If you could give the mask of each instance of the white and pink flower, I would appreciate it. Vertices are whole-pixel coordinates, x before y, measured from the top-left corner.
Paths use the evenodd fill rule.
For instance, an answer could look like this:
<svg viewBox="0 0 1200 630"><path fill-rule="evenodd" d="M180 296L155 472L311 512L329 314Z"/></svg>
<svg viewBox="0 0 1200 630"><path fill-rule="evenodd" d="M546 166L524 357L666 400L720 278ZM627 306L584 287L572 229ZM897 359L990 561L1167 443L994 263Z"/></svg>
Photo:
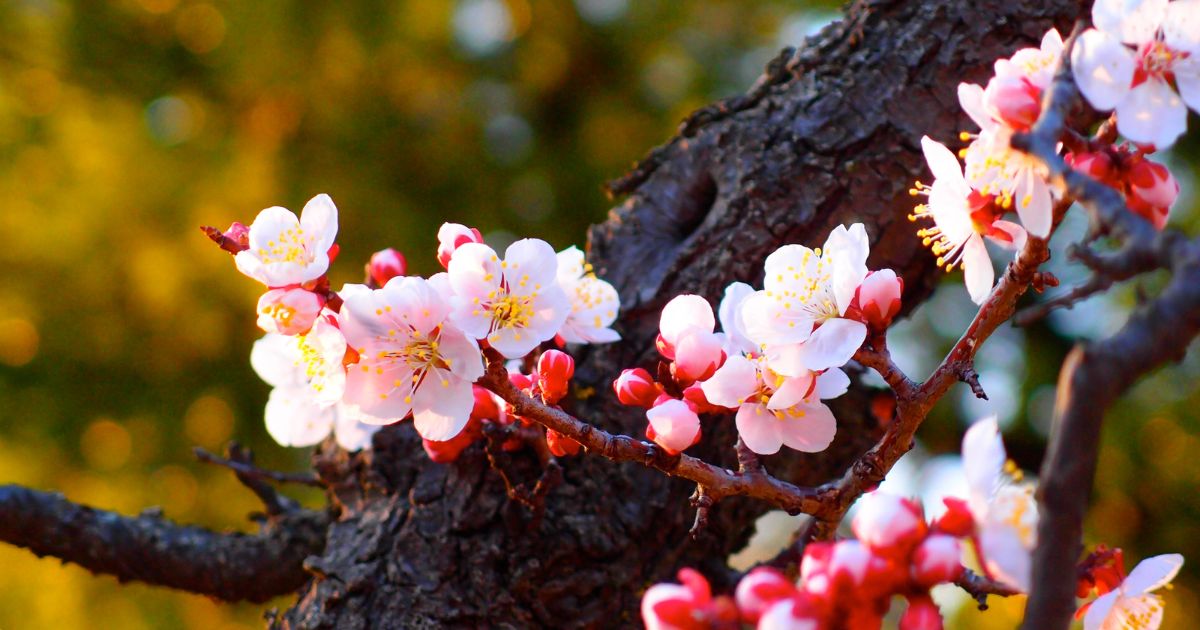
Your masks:
<svg viewBox="0 0 1200 630"><path fill-rule="evenodd" d="M648 437L671 454L679 454L697 442L700 436L700 420L695 410L683 400L668 398L651 407L646 413L649 425Z"/></svg>
<svg viewBox="0 0 1200 630"><path fill-rule="evenodd" d="M1168 585L1178 573L1185 561L1181 554L1166 554L1145 559L1134 568L1118 588L1098 597L1088 605L1084 619L1084 630L1118 630L1128 628L1136 628L1140 630L1156 630L1162 623L1164 608L1162 597L1153 592Z"/></svg>
<svg viewBox="0 0 1200 630"><path fill-rule="evenodd" d="M591 265L586 262L583 252L573 246L557 254L558 273L557 278L559 285L570 300L570 311L559 334L568 343L608 343L620 340L620 335L610 327L617 317L620 306L618 293L612 285L596 276Z"/></svg>
<svg viewBox="0 0 1200 630"><path fill-rule="evenodd" d="M439 242L437 257L443 268L449 268L449 263L458 247L468 243L482 244L484 240L478 229L455 223L445 223L440 227L437 235Z"/></svg>
<svg viewBox="0 0 1200 630"><path fill-rule="evenodd" d="M841 366L851 359L866 338L867 328L863 322L845 317L858 288L867 275L866 259L869 253L869 244L864 225L855 224L848 228L840 225L832 231L823 248L814 250L798 245L787 245L775 251L765 261L764 289L744 299L741 308L741 321L747 336L761 348L774 372L787 376L803 376L809 371Z"/></svg>
<svg viewBox="0 0 1200 630"><path fill-rule="evenodd" d="M819 401L840 396L848 388L849 378L837 367L821 373L808 372L801 376L788 377L778 374L767 365L764 357L753 359L738 355L729 357L717 372L701 385L705 397L713 405L737 410L736 424L739 435L752 452L765 455L776 453L783 446L805 452L820 452L830 444L836 432L836 421L830 409Z"/></svg>
<svg viewBox="0 0 1200 630"><path fill-rule="evenodd" d="M1200 111L1200 0L1144 0L1137 2L1122 0L1098 0L1093 6L1093 22L1096 28L1081 33L1072 52L1072 66L1076 82L1084 96L1098 110L1116 110L1118 131L1132 141L1162 149L1169 146L1186 131L1187 108Z"/></svg>
<svg viewBox="0 0 1200 630"><path fill-rule="evenodd" d="M261 211L249 228L248 248L235 254L235 263L239 271L271 288L297 286L321 277L327 270L330 262L329 253L337 234L337 209L328 195L319 194L306 204L299 219L289 210L276 206Z"/></svg>
<svg viewBox="0 0 1200 630"><path fill-rule="evenodd" d="M324 307L324 300L315 293L298 287L270 289L260 297L257 307L258 316L257 324L265 332L286 335L297 335L302 334L311 328Z"/></svg>
<svg viewBox="0 0 1200 630"><path fill-rule="evenodd" d="M706 379L712 375L724 360L724 338L714 332L716 322L711 305L702 296L687 294L674 297L663 309L660 318L658 346L672 361L672 371L676 379L684 384Z"/></svg>
<svg viewBox="0 0 1200 630"><path fill-rule="evenodd" d="M938 266L950 271L962 265L965 283L972 300L980 305L991 291L995 276L991 260L983 241L985 237L1005 247L1019 249L1025 243L1026 233L1021 226L998 218L1001 213L992 199L972 190L964 176L959 162L952 152L943 145L927 137L922 137L922 148L934 177L933 185L922 190L913 189L928 196L928 202L915 208L912 218L931 218L934 223L934 227L919 229L918 234L938 257Z"/></svg>
<svg viewBox="0 0 1200 630"><path fill-rule="evenodd" d="M472 242L464 243L454 251L448 270L449 285L454 292L451 319L466 334L476 339L484 339L495 349L507 358L516 359L526 355L541 343L556 337L570 313L570 302L557 281L557 257L548 243L537 239L521 239L509 246L502 261L488 245Z"/></svg>
<svg viewBox="0 0 1200 630"><path fill-rule="evenodd" d="M425 440L444 441L453 438L467 425L474 402L472 383L483 375L484 368L478 344L449 322L450 306L433 281L415 277L395 277L380 289L356 291L344 295L341 323L347 343L358 355L358 363L349 366L346 381L345 401L380 423L393 423L413 414L415 429Z"/></svg>

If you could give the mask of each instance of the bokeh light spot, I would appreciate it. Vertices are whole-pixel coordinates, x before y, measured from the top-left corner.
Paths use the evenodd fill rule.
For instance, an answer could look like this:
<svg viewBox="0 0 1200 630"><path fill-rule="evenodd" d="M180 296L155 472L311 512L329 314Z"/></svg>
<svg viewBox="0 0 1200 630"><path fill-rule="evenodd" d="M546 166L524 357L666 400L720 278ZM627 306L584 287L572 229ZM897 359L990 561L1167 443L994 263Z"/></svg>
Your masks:
<svg viewBox="0 0 1200 630"><path fill-rule="evenodd" d="M35 326L27 320L18 318L0 319L0 363L15 367L27 364L36 356L39 345L39 334Z"/></svg>
<svg viewBox="0 0 1200 630"><path fill-rule="evenodd" d="M188 409L184 418L184 428L186 437L197 445L209 448L218 448L231 437L234 424L234 418L232 410L227 402L221 397L214 395L205 395L196 399Z"/></svg>
<svg viewBox="0 0 1200 630"><path fill-rule="evenodd" d="M80 449L83 456L90 466L101 471L111 471L124 466L129 460L132 449L131 437L127 429L111 419L101 418L91 423L81 436Z"/></svg>
<svg viewBox="0 0 1200 630"><path fill-rule="evenodd" d="M190 51L196 54L203 54L211 52L221 44L224 38L226 31L225 19L217 9L209 4L197 4L188 7L179 13L176 23L176 33L182 45Z"/></svg>

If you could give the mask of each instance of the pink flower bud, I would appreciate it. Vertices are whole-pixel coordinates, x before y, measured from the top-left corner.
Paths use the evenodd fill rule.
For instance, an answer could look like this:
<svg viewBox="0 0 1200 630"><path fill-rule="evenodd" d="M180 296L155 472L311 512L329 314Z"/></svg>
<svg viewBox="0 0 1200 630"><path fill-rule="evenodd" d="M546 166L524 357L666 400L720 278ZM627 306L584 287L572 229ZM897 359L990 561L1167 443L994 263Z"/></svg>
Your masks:
<svg viewBox="0 0 1200 630"><path fill-rule="evenodd" d="M406 274L407 265L404 257L398 250L388 248L374 253L366 267L366 274L375 287L382 287L393 277L402 276Z"/></svg>
<svg viewBox="0 0 1200 630"><path fill-rule="evenodd" d="M674 350L673 376L682 385L709 378L724 361L725 356L719 336L696 328L690 328L679 335Z"/></svg>
<svg viewBox="0 0 1200 630"><path fill-rule="evenodd" d="M561 351L552 349L544 352L539 358L535 374L542 397L545 402L551 404L556 403L566 395L574 370L574 362L571 356Z"/></svg>
<svg viewBox="0 0 1200 630"><path fill-rule="evenodd" d="M477 243L483 243L483 237L477 229L454 223L445 223L439 228L438 235L439 244L438 253L438 261L447 269L454 251L461 245L472 242Z"/></svg>
<svg viewBox="0 0 1200 630"><path fill-rule="evenodd" d="M691 328L698 328L705 332L712 333L715 328L715 317L711 306L702 296L686 294L677 296L665 305L660 316L660 337L669 346L675 346L684 332Z"/></svg>
<svg viewBox="0 0 1200 630"><path fill-rule="evenodd" d="M743 621L749 624L757 623L762 614L776 602L798 594L795 586L778 570L768 567L759 567L752 570L741 579L736 588L735 599L742 616Z"/></svg>
<svg viewBox="0 0 1200 630"><path fill-rule="evenodd" d="M834 543L827 570L829 575L831 590L837 600L845 598L860 601L869 601L894 592L908 580L907 567L903 567L885 557L874 552L867 546L856 540L844 540Z"/></svg>
<svg viewBox="0 0 1200 630"><path fill-rule="evenodd" d="M473 385L474 405L471 414L471 420L487 421L499 423L503 423L503 401L490 391L482 386L477 385Z"/></svg>
<svg viewBox="0 0 1200 630"><path fill-rule="evenodd" d="M924 594L909 597L908 607L898 624L899 630L942 630L943 623L940 611L929 596Z"/></svg>
<svg viewBox="0 0 1200 630"><path fill-rule="evenodd" d="M815 630L824 626L822 617L811 603L807 596L801 593L786 597L772 602L762 613L757 622L757 630Z"/></svg>
<svg viewBox="0 0 1200 630"><path fill-rule="evenodd" d="M311 328L319 315L325 301L315 293L299 288L288 288L286 289L270 289L260 297L257 307L258 316L257 325L266 332L288 335L297 335L305 333Z"/></svg>
<svg viewBox="0 0 1200 630"><path fill-rule="evenodd" d="M952 497L947 497L942 500L947 510L933 524L933 529L952 536L963 537L971 535L975 530L975 520L966 501Z"/></svg>
<svg viewBox="0 0 1200 630"><path fill-rule="evenodd" d="M647 370L640 368L624 369L618 378L613 381L613 388L620 402L625 405L647 408L652 406L662 390L660 385L656 382Z"/></svg>
<svg viewBox="0 0 1200 630"><path fill-rule="evenodd" d="M912 556L911 577L919 585L927 588L941 583L954 581L961 575L963 568L961 561L961 544L956 538L943 534L932 534L918 545Z"/></svg>
<svg viewBox="0 0 1200 630"><path fill-rule="evenodd" d="M647 411L646 414L650 424L647 430L647 436L669 453L673 455L680 453L698 441L700 437L700 422L696 413L683 400L671 399L658 404Z"/></svg>
<svg viewBox="0 0 1200 630"><path fill-rule="evenodd" d="M1130 167L1127 175L1128 197L1131 208L1151 221L1160 230L1165 223L1167 212L1177 199L1180 190L1178 183L1170 172L1164 165L1143 159L1139 160ZM1146 212L1150 209L1159 209L1159 212Z"/></svg>
<svg viewBox="0 0 1200 630"><path fill-rule="evenodd" d="M711 589L706 579L696 571L686 568L679 571L678 577L682 584L656 584L646 591L641 604L642 619L647 630L687 630L736 626L739 617L735 605L728 597L712 597Z"/></svg>
<svg viewBox="0 0 1200 630"><path fill-rule="evenodd" d="M1115 173L1112 159L1106 152L1099 152L1093 153L1085 152L1076 154L1067 154L1066 161L1076 170L1096 180L1107 184L1111 186L1115 184Z"/></svg>
<svg viewBox="0 0 1200 630"><path fill-rule="evenodd" d="M1040 113L1040 90L1027 79L1018 76L996 77L990 80L984 91L984 103L1004 124L1016 129L1027 129L1036 121Z"/></svg>
<svg viewBox="0 0 1200 630"><path fill-rule="evenodd" d="M903 286L903 279L898 277L894 271L890 269L869 272L857 290L856 299L861 312L869 325L876 330L885 330L900 309Z"/></svg>
<svg viewBox="0 0 1200 630"><path fill-rule="evenodd" d="M895 558L906 557L913 547L925 537L927 528L920 505L911 500L880 492L873 492L862 497L859 502L857 511L852 522L852 529L856 537L875 552Z"/></svg>
<svg viewBox="0 0 1200 630"><path fill-rule="evenodd" d="M656 348L660 354L662 356L668 360L674 360L675 356L674 346L665 339L660 332L660 334L656 336L655 343Z"/></svg>
<svg viewBox="0 0 1200 630"><path fill-rule="evenodd" d="M704 393L700 383L695 383L682 390L683 398L698 414L709 413L725 413L729 411L727 408L717 406L710 403Z"/></svg>

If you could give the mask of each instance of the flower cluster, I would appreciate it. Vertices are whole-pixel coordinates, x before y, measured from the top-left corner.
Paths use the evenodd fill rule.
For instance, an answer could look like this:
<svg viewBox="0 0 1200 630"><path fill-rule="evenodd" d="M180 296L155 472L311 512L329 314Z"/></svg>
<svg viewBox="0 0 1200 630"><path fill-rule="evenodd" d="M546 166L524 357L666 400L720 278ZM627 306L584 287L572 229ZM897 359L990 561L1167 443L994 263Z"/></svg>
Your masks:
<svg viewBox="0 0 1200 630"><path fill-rule="evenodd" d="M1094 590L1099 596L1079 608L1076 617L1083 620L1084 630L1107 630L1121 628L1157 629L1162 623L1164 612L1163 598L1153 592L1168 586L1182 567L1184 560L1180 554L1166 554L1144 559L1126 576L1124 569L1123 554L1120 549L1110 550L1101 545L1081 564L1079 585L1077 595L1082 598L1087 596Z"/></svg>
<svg viewBox="0 0 1200 630"><path fill-rule="evenodd" d="M665 362L658 381L644 368L627 369L612 384L621 403L647 408L647 436L670 453L679 453L699 440L701 427L698 413L735 411L738 434L749 449L759 454L773 454L784 446L809 453L824 450L834 438L837 423L824 401L844 394L850 380L840 368L852 358L872 330L882 332L899 311L903 282L892 270L870 272L865 264L870 248L863 224L835 227L822 248L814 250L800 245L786 245L766 258L764 288L760 291L742 282L728 286L716 313L702 296L684 295L673 298L662 310L657 347ZM721 333L715 330L719 318Z"/></svg>
<svg viewBox="0 0 1200 630"><path fill-rule="evenodd" d="M606 343L620 338L611 328L620 305L614 288L596 276L575 247L556 253L545 241L518 239L501 256L484 242L477 229L446 223L439 231L438 260L447 270L427 278L407 275L407 262L401 253L388 248L373 255L365 268L366 284L350 284L334 292L325 276L336 255L337 210L328 195L318 195L305 206L300 218L280 206L263 210L248 228L237 222L226 232L206 231L234 257L238 270L268 287L258 304L258 325L269 334L257 343L251 360L259 375L274 387L265 413L269 432L281 445L310 446L332 432L347 450L367 447L375 428L411 417L432 459L447 462L482 435L482 422L509 423L512 419L491 393L472 384L484 374L483 348L492 348L508 359L522 359L549 343ZM566 395L574 364L568 355L551 349L541 355L532 392L551 405Z"/></svg>

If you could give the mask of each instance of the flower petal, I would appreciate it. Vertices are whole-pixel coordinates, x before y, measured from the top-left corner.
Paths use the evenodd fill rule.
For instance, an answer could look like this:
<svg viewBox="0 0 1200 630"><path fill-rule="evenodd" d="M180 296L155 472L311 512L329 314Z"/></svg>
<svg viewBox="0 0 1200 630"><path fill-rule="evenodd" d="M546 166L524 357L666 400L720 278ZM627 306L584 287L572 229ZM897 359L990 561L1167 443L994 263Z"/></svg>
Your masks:
<svg viewBox="0 0 1200 630"><path fill-rule="evenodd" d="M799 299L787 297L778 292L758 291L744 299L742 304L741 313L743 328L747 338L756 346L770 344L791 344L806 340L813 330L814 322L812 315L802 309Z"/></svg>
<svg viewBox="0 0 1200 630"><path fill-rule="evenodd" d="M988 235L988 239L1006 249L1020 251L1024 246L1027 239L1027 234L1024 228L1017 224L1009 221L997 220L992 223L991 230Z"/></svg>
<svg viewBox="0 0 1200 630"><path fill-rule="evenodd" d="M1154 38L1166 14L1168 0L1095 0L1092 11L1093 23L1097 28L1120 38L1123 42L1136 45L1147 42Z"/></svg>
<svg viewBox="0 0 1200 630"><path fill-rule="evenodd" d="M781 422L762 404L745 404L740 406L735 418L735 423L740 437L750 450L761 455L769 455L778 452L783 444L783 438L780 432Z"/></svg>
<svg viewBox="0 0 1200 630"><path fill-rule="evenodd" d="M678 296L669 301L661 312L659 330L664 340L673 345L677 342L679 336L689 328L695 327L710 333L715 329L715 319L711 305L702 296L687 294Z"/></svg>
<svg viewBox="0 0 1200 630"><path fill-rule="evenodd" d="M302 372L295 367L299 357L296 338L278 334L268 334L253 343L250 358L251 366L261 379L273 387L278 388L301 387L306 386Z"/></svg>
<svg viewBox="0 0 1200 630"><path fill-rule="evenodd" d="M1118 597L1107 617L1103 628L1110 629L1126 629L1135 628L1149 630L1156 630L1161 626L1164 610L1162 599L1158 595L1148 595Z"/></svg>
<svg viewBox="0 0 1200 630"><path fill-rule="evenodd" d="M446 325L442 329L438 341L440 354L446 362L452 373L466 381L473 382L483 376L485 369L480 350L476 341L467 337L463 332L450 325Z"/></svg>
<svg viewBox="0 0 1200 630"><path fill-rule="evenodd" d="M499 289L502 278L500 262L496 252L484 244L471 242L463 244L456 249L448 267L450 285L456 295L469 301L475 298L484 299Z"/></svg>
<svg viewBox="0 0 1200 630"><path fill-rule="evenodd" d="M745 333L744 320L742 314L742 307L748 297L755 293L754 289L748 284L741 282L734 282L727 286L718 308L719 321L728 341L726 350L729 355L738 352L753 352L758 348Z"/></svg>
<svg viewBox="0 0 1200 630"><path fill-rule="evenodd" d="M531 238L525 238L512 243L506 250L503 265L504 276L509 285L510 292L515 295L527 295L557 282L557 256L551 246L543 240ZM457 249L454 257L458 256Z"/></svg>
<svg viewBox="0 0 1200 630"><path fill-rule="evenodd" d="M1014 528L1001 524L987 523L979 534L979 544L987 571L999 581L1024 593L1029 593L1031 565L1031 551L1024 546L1020 536Z"/></svg>
<svg viewBox="0 0 1200 630"><path fill-rule="evenodd" d="M995 122L988 113L984 103L984 88L978 84L960 83L957 90L958 97L960 105L972 120L982 130L995 126ZM924 138L922 142L924 146ZM928 152L926 155L928 160Z"/></svg>
<svg viewBox="0 0 1200 630"><path fill-rule="evenodd" d="M335 241L338 230L338 210L328 194L319 194L309 200L302 210L299 225L305 232L305 236L312 239L309 243L315 253L327 253Z"/></svg>
<svg viewBox="0 0 1200 630"><path fill-rule="evenodd" d="M339 405L336 410L337 414L334 426L334 434L338 445L349 451L356 451L371 448L373 435L382 427L378 424L369 424L360 421L361 414L344 405Z"/></svg>
<svg viewBox="0 0 1200 630"><path fill-rule="evenodd" d="M266 428L271 437L281 445L295 447L310 446L319 442L327 436L332 428L336 412L333 407L322 408L314 402L305 389L293 388L274 388L270 394L265 411Z"/></svg>
<svg viewBox="0 0 1200 630"><path fill-rule="evenodd" d="M1023 174L1017 176L1020 178L1014 191L1016 210L1024 229L1034 236L1040 238L1044 238L1049 235L1052 224L1052 205L1049 188L1043 178L1031 169L1025 169Z"/></svg>
<svg viewBox="0 0 1200 630"><path fill-rule="evenodd" d="M971 508L977 519L986 513L994 493L1001 483L1004 466L1007 456L995 416L975 422L967 431L962 442L962 457L964 472L969 490Z"/></svg>
<svg viewBox="0 0 1200 630"><path fill-rule="evenodd" d="M1114 590L1099 597L1091 602L1083 621L1084 630L1100 630L1117 600L1120 590Z"/></svg>
<svg viewBox="0 0 1200 630"><path fill-rule="evenodd" d="M869 241L863 223L856 223L847 228L839 224L830 234L823 249L822 256L832 264L832 289L839 314L845 314L858 288L868 273L866 262L869 252Z"/></svg>
<svg viewBox="0 0 1200 630"><path fill-rule="evenodd" d="M1171 582L1180 570L1184 562L1183 556L1179 554L1165 554L1144 559L1132 570L1122 585L1123 592L1129 595L1138 595L1156 590Z"/></svg>
<svg viewBox="0 0 1200 630"><path fill-rule="evenodd" d="M788 409L802 402L814 387L814 372L807 372L803 375L792 377L784 377L782 381L771 396L767 405L768 409L775 410Z"/></svg>
<svg viewBox="0 0 1200 630"><path fill-rule="evenodd" d="M1130 89L1135 68L1133 53L1115 38L1101 31L1090 29L1080 35L1072 51L1071 61L1074 77L1079 88L1090 104L1097 109L1105 111L1113 109L1124 100Z"/></svg>
<svg viewBox="0 0 1200 630"><path fill-rule="evenodd" d="M995 276L991 260L982 239L976 236L969 239L965 242L962 258L962 264L964 275L964 281L972 301L977 304L982 304L991 292Z"/></svg>
<svg viewBox="0 0 1200 630"><path fill-rule="evenodd" d="M1154 144L1157 149L1164 149L1172 145L1186 130L1187 109L1179 95L1166 82L1152 78L1131 89L1127 97L1116 107L1118 132L1137 143Z"/></svg>
<svg viewBox="0 0 1200 630"><path fill-rule="evenodd" d="M435 441L446 441L458 435L468 423L474 403L474 399L471 382L462 379L445 370L432 368L413 396L413 409L414 425L418 433L425 439Z"/></svg>
<svg viewBox="0 0 1200 630"><path fill-rule="evenodd" d="M707 400L714 405L732 409L740 406L757 388L759 383L758 370L754 362L740 355L731 355L719 369L707 380L701 384L701 388Z"/></svg>
<svg viewBox="0 0 1200 630"><path fill-rule="evenodd" d="M850 384L850 380L847 374L839 368L831 368L817 375L814 397L821 400L825 400L839 397L847 391Z"/></svg>
<svg viewBox="0 0 1200 630"><path fill-rule="evenodd" d="M926 160L936 181L944 181L956 187L957 190L966 190L966 185L961 164L956 156L944 145L933 140L927 136L923 136L921 140L922 148Z"/></svg>
<svg viewBox="0 0 1200 630"><path fill-rule="evenodd" d="M801 452L819 452L825 450L832 441L836 433L836 421L830 409L824 404L818 402L798 405L786 411L788 417L781 421L781 434L784 445Z"/></svg>
<svg viewBox="0 0 1200 630"><path fill-rule="evenodd" d="M867 331L866 325L853 319L833 318L825 321L822 325L815 329L810 337L797 348L800 360L806 369L817 371L840 366L848 362L862 345L866 337Z"/></svg>

